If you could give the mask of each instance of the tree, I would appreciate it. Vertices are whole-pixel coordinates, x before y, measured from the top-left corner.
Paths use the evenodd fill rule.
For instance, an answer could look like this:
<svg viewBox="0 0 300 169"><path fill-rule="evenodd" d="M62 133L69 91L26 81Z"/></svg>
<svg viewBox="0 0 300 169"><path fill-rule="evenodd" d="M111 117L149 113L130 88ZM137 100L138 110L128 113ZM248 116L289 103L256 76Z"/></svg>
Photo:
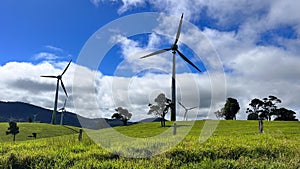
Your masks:
<svg viewBox="0 0 300 169"><path fill-rule="evenodd" d="M264 102L259 99L256 98L252 100L251 101L249 104L249 106L252 106L249 108L247 108L246 113L250 113L249 114L247 118L249 120L258 120L259 118L260 112L262 111L261 107L262 108Z"/></svg>
<svg viewBox="0 0 300 169"><path fill-rule="evenodd" d="M221 119L220 118L224 117L224 108L220 108L222 109L218 110L215 112L213 113L216 115L217 119Z"/></svg>
<svg viewBox="0 0 300 169"><path fill-rule="evenodd" d="M233 98L227 98L226 102L224 106L224 116L226 120L232 120L236 119L236 115L238 112L240 108L239 104L237 100Z"/></svg>
<svg viewBox="0 0 300 169"><path fill-rule="evenodd" d="M259 118L258 114L254 113L249 113L248 117L247 115L247 120L258 120Z"/></svg>
<svg viewBox="0 0 300 169"><path fill-rule="evenodd" d="M282 101L275 96L270 95L268 98L264 98L263 101L262 109L263 109L261 114L261 118L265 119L270 121L271 120L271 116L276 114L275 113L275 112L277 108L276 104L278 103L282 103L280 102Z"/></svg>
<svg viewBox="0 0 300 169"><path fill-rule="evenodd" d="M149 104L150 110L149 109L148 114L153 114L157 116L161 117L161 127L165 127L165 116L168 112L172 104L170 99L166 98L165 94L162 93L158 95L157 98L154 99L154 102L156 102L156 104Z"/></svg>
<svg viewBox="0 0 300 169"><path fill-rule="evenodd" d="M119 113L114 113L112 116L112 118L114 118L118 119L122 121L124 126L128 125L127 124L127 121L130 120L130 119L132 116L131 112L130 114L129 111L126 109L121 108L123 107L119 107L116 109L114 110L118 112Z"/></svg>
<svg viewBox="0 0 300 169"><path fill-rule="evenodd" d="M10 123L9 121L9 127L7 132L6 130L6 135L11 134L13 135L13 141L15 141L15 137L17 133L18 135L19 131L19 127L18 127L16 122L11 121Z"/></svg>
<svg viewBox="0 0 300 169"><path fill-rule="evenodd" d="M278 116L273 120L291 121L299 121L296 118L295 114L297 114L294 111L286 109L287 108L279 108L281 109L277 109L274 111L274 115Z"/></svg>

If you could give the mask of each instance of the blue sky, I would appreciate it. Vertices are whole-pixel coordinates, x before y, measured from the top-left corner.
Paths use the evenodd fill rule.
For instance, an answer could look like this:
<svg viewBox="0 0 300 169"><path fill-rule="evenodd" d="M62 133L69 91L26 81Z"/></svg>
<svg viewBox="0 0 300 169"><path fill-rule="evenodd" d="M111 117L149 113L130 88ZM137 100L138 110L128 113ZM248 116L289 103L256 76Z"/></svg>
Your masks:
<svg viewBox="0 0 300 169"><path fill-rule="evenodd" d="M53 1L37 1L33 0L25 1L1 1L0 19L1 23L1 58L0 62L2 65L9 61L33 61L32 57L38 52L50 50L45 46L52 46L63 49L62 55L71 55L73 60L75 60L86 40L98 29L105 24L119 17L119 16L114 5L103 5L96 7L88 1L61 1L57 0Z"/></svg>
<svg viewBox="0 0 300 169"><path fill-rule="evenodd" d="M97 73L97 78L96 82L99 86L98 98L102 108L106 107L127 106L133 113L137 113L141 110L148 111L144 105L151 101L159 91L169 93L170 54L164 54L159 57L148 58L140 62L135 60L138 56L157 49L168 47L173 42L181 13L185 13L182 34L179 48L205 72L200 74L191 67L187 67L182 60L178 58L178 82L181 78L182 95L186 100L187 107L199 104L200 108L193 113L203 113L202 117L224 105L223 95L216 95L216 101L209 105L214 93L226 93L226 97L234 97L239 100L242 108L239 118L244 120L246 115L244 111L252 98L261 98L276 94L283 101L282 105L295 111L300 111L300 107L297 102L300 98L298 94L300 90L300 73L298 69L300 61L300 13L297 8L300 4L292 0L259 1L235 0L222 1L210 0L205 1L193 0L185 0L178 2L166 0L80 0L76 1L68 0L39 1L33 0L22 1L12 0L5 0L0 2L0 73L1 81L0 89L5 91L0 100L23 101L49 108L53 105L53 89L48 87L56 85L50 80L40 80L39 75L47 73L59 73L71 58L73 63L65 78L69 93L77 84L72 83L75 69L79 69L88 74L96 71L84 67L76 62L84 45L95 32L111 22L129 15L144 12L157 12L163 16L161 25L155 28L156 33L127 37L121 33L111 38L117 41L122 40L111 49L104 58ZM200 102L192 96L193 92L186 92L192 87L184 83L188 75L193 75L196 79ZM118 98L111 98L112 94L108 92L112 90L113 82L118 83L120 89L129 92L129 96ZM113 74L131 71L139 77L117 77ZM86 109L81 112L92 112L88 116L98 116L93 112L96 108L86 111L91 105L81 105ZM155 68L148 72L138 68L150 65ZM30 82L36 90L26 88L25 82ZM68 106L70 110L76 110L76 105L70 102ZM213 69L216 65L221 67L224 72L219 72ZM139 86L143 86L143 90L130 90ZM139 25L148 24L146 20L135 24ZM108 117L110 112L102 112L102 116ZM39 93L38 89L44 91L39 97L34 94ZM152 83L151 79L156 79L162 83ZM81 94L81 98L89 98L88 94ZM69 98L74 102L76 93ZM60 104L64 100L61 92ZM199 30L190 29L193 25ZM155 71L156 77L150 73ZM124 102L129 99L130 104ZM145 86L145 80L149 85Z"/></svg>

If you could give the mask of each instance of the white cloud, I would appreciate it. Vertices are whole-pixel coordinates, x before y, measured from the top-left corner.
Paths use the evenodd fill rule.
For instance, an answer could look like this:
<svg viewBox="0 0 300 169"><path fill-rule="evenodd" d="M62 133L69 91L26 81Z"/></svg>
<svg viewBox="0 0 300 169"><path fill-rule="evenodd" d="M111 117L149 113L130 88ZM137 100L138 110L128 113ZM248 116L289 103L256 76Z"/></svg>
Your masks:
<svg viewBox="0 0 300 169"><path fill-rule="evenodd" d="M39 53L34 55L34 59L37 60L55 60L61 57L56 55L56 54L45 52L41 52Z"/></svg>
<svg viewBox="0 0 300 169"><path fill-rule="evenodd" d="M48 49L49 49L56 52L63 52L63 49L50 45L49 45L44 46Z"/></svg>
<svg viewBox="0 0 300 169"><path fill-rule="evenodd" d="M165 93L170 99L170 74L158 74L149 72L143 76L123 77L102 75L100 72L92 71L73 62L63 78L64 83L70 96L66 108L79 114L88 117L110 117L116 107L120 106L125 107L133 114L133 120L138 120L152 116L146 116L148 110L147 103L153 103L154 98L161 92ZM283 101L281 105L296 111L299 110L298 104L300 88L299 75L296 80L293 76L287 77L296 69L292 67L287 67L298 62L298 58L286 58L286 61L282 60L283 64L271 65L276 67L264 70L263 67L271 55L254 55L252 51L248 54L255 57L261 57L266 56L266 61L258 62L254 59L250 60L237 59L238 65L246 67L238 68L234 74L226 74L227 88L227 97L232 97L237 98L241 106L241 111L238 117L240 119L246 119L245 110L251 99L267 97L269 95L275 95ZM61 73L68 62L63 62L56 65L56 67L46 62L36 65L25 63L11 62L0 67L1 81L0 79L1 100L20 101L28 102L36 105L52 109L53 105L56 81L53 79L41 78L40 75L57 75ZM199 105L199 109L189 112L190 119L195 119L198 112L200 117L206 118L208 112L212 112L218 109L224 104L225 100L221 93L224 83L219 73L209 73L198 74L184 73L182 74L177 74L177 99L181 101L185 106L190 107ZM279 74L275 77L267 79L269 73L278 69L282 70L287 69L283 74ZM64 99L64 94L60 87L59 106L62 106ZM177 105L178 111L178 119L182 119L184 110ZM252 69L247 63L255 64L262 64L256 69ZM266 49L258 49L254 52L260 53L260 50L266 52ZM260 73L261 70L267 71L264 73ZM77 76L74 81L74 74ZM217 95L213 97L213 92ZM72 105L76 103L76 108ZM212 105L212 98L214 101Z"/></svg>
<svg viewBox="0 0 300 169"><path fill-rule="evenodd" d="M268 14L267 18L267 22L274 26L283 25L281 24L299 25L300 21L299 8L300 3L299 1L289 0L282 1L280 0L276 0L274 1L270 1L273 2L269 4L271 4L270 12Z"/></svg>
<svg viewBox="0 0 300 169"><path fill-rule="evenodd" d="M120 1L122 4L122 6L118 9L118 13L120 14L125 12L131 9L131 8L141 6L145 4L146 2L143 0L120 0L122 1L118 0L90 0L92 4L93 4L97 7L101 4L99 3L103 3L107 2L111 3L115 3Z"/></svg>
<svg viewBox="0 0 300 169"><path fill-rule="evenodd" d="M123 7L119 8L118 12L121 13L122 13L128 10L133 7L141 6L145 4L144 0L122 0L123 5L121 6Z"/></svg>

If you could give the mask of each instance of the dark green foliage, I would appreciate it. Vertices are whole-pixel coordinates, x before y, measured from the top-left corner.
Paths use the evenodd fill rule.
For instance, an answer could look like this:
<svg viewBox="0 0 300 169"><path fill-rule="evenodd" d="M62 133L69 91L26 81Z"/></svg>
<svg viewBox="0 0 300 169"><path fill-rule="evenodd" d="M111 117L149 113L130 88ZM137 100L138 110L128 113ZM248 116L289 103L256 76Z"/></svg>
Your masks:
<svg viewBox="0 0 300 169"><path fill-rule="evenodd" d="M250 113L247 117L247 120L258 120L258 114L254 113Z"/></svg>
<svg viewBox="0 0 300 169"><path fill-rule="evenodd" d="M276 110L277 109L277 105L275 104L281 103L281 100L274 96L269 96L268 98L264 98L263 100L262 111L260 115L261 118L264 119L271 121L269 120L271 120L271 116L275 114L274 113Z"/></svg>
<svg viewBox="0 0 300 169"><path fill-rule="evenodd" d="M18 135L19 131L19 126L18 128L17 123L12 121L13 122L9 122L9 124L8 131L6 131L6 135L11 134L13 135L13 141L15 141L15 137L17 133Z"/></svg>
<svg viewBox="0 0 300 169"><path fill-rule="evenodd" d="M247 120L257 120L259 119L268 120L270 121L272 116L276 116L277 117L273 120L292 121L297 121L296 117L295 116L296 113L295 112L291 110L287 110L286 108L279 108L278 110L277 105L279 103L281 103L281 100L276 97L271 95L267 98L265 98L262 100L260 100L256 98L252 100L251 101L249 105L250 107L249 109L248 107L246 113L249 113Z"/></svg>
<svg viewBox="0 0 300 169"><path fill-rule="evenodd" d="M223 113L225 114L223 114L225 119L228 120L234 120L236 119L236 115L238 112L240 108L239 104L237 100L233 98L227 98L226 103L225 102Z"/></svg>
<svg viewBox="0 0 300 169"><path fill-rule="evenodd" d="M119 113L114 113L111 118L115 118L120 120L122 121L124 126L126 126L128 121L132 116L131 112L130 114L129 111L126 109L121 108L123 107L119 107L116 109L114 110L118 112Z"/></svg>
<svg viewBox="0 0 300 169"><path fill-rule="evenodd" d="M277 109L274 111L274 115L278 116L273 120L291 121L299 121L296 118L295 114L297 114L294 111L286 109L287 108L279 108L281 109Z"/></svg>
<svg viewBox="0 0 300 169"><path fill-rule="evenodd" d="M250 104L248 105L252 107L248 108L247 107L246 113L250 113L251 115L251 113L256 114L258 115L261 111L261 108L263 104L263 103L264 102L259 99L256 98L250 101L252 102L248 103Z"/></svg>

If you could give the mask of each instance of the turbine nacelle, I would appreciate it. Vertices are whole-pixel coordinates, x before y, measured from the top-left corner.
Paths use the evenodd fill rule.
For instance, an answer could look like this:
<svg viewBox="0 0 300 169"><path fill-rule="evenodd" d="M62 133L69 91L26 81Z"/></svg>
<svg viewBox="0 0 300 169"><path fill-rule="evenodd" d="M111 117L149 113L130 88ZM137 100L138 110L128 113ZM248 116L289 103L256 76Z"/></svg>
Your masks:
<svg viewBox="0 0 300 169"><path fill-rule="evenodd" d="M171 47L172 52L173 51L177 51L178 49L178 45L177 44L173 44Z"/></svg>

